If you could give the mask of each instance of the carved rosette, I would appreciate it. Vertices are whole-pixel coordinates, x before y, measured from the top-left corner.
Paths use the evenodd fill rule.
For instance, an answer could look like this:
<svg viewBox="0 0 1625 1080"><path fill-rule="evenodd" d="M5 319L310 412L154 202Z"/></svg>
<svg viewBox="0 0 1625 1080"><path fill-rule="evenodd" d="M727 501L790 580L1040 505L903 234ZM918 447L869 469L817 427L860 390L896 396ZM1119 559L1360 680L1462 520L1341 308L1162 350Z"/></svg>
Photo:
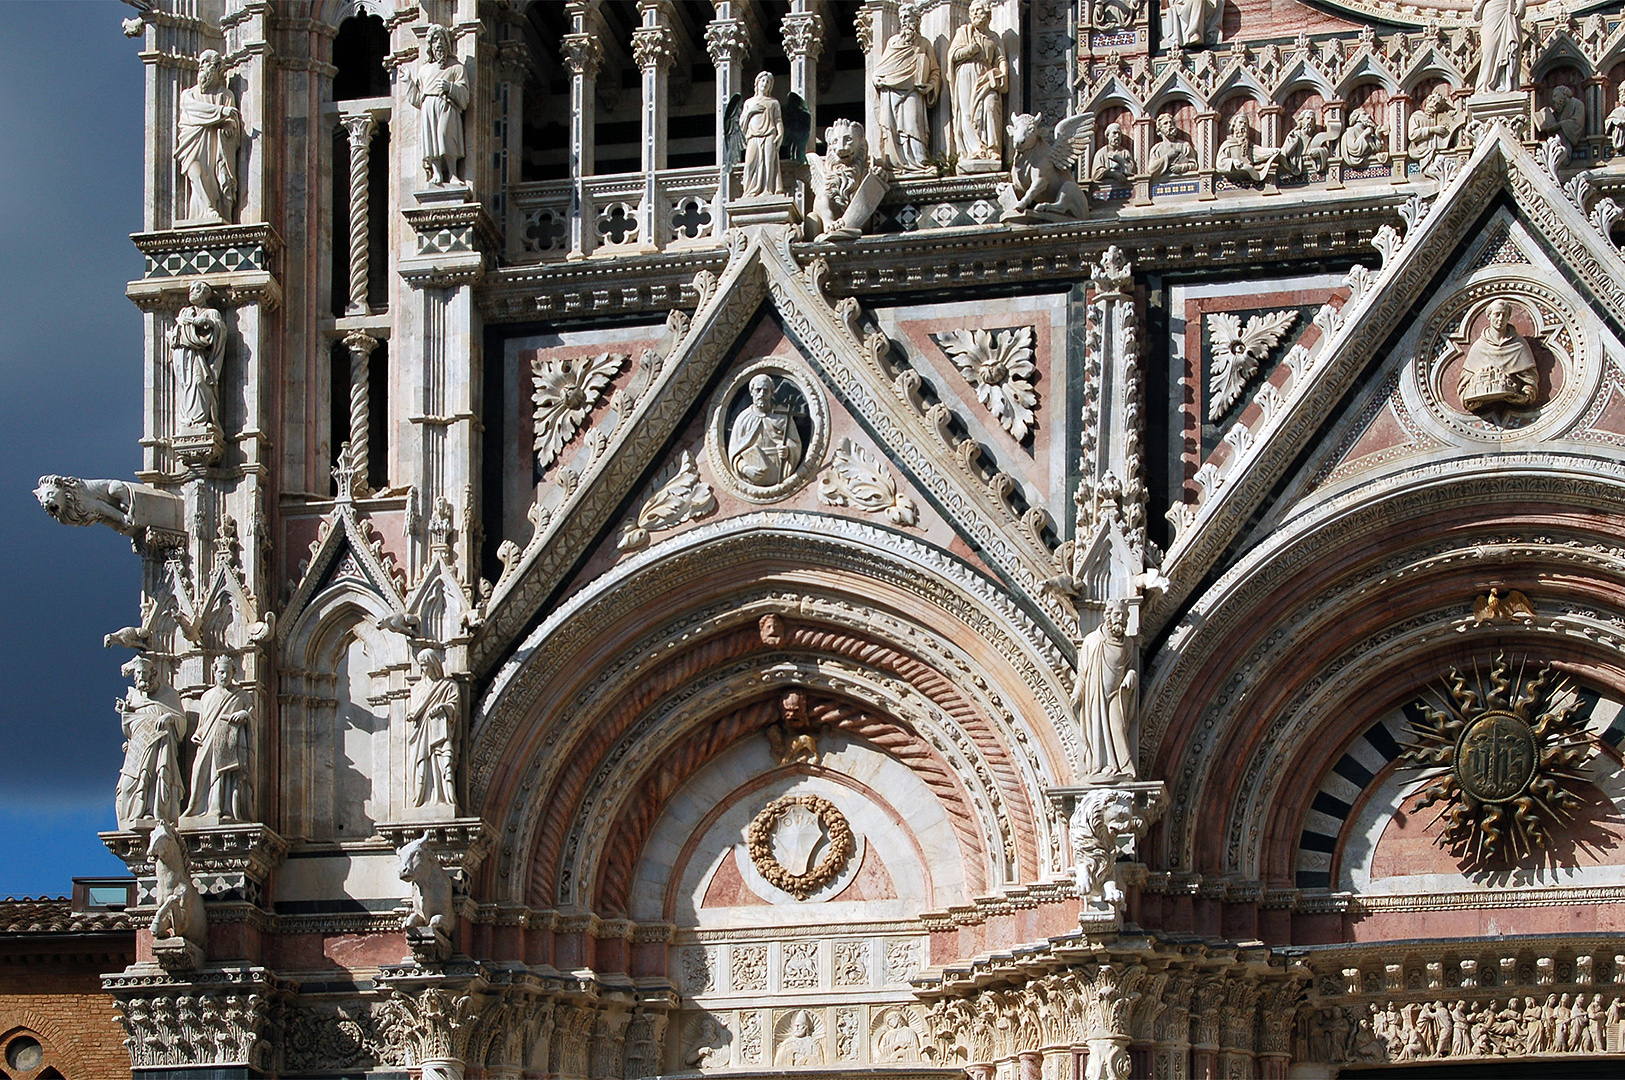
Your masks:
<svg viewBox="0 0 1625 1080"><path fill-rule="evenodd" d="M848 823L834 803L814 794L782 797L767 805L752 821L746 831L747 851L756 870L773 886L803 901L836 879L845 868L855 849L855 839Z"/></svg>

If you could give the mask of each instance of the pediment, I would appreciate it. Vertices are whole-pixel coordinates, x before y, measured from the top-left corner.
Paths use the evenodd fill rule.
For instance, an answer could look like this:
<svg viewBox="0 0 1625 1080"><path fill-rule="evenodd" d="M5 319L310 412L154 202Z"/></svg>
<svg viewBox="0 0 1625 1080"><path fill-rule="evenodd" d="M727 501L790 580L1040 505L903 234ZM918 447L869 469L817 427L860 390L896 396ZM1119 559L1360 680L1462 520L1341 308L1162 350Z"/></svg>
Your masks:
<svg viewBox="0 0 1625 1080"><path fill-rule="evenodd" d="M915 523L886 525L922 534L987 571L1061 636L1070 616L1039 587L1054 571L1055 519L1043 504L1049 493L1026 482L1020 440L978 439L974 389L938 390L938 373L917 371L852 299L833 303L824 293L825 267L820 258L803 267L791 251L786 228L761 225L734 232L727 265L719 276L703 271L693 283L699 302L693 313L673 312L665 333L601 387L604 403L563 448L536 488L530 540L503 544L504 571L490 593L483 629L472 645L475 670L489 668L567 590L612 564L622 551L655 543L695 521L793 503L793 509L885 520L887 512L828 501L820 493L843 445L865 467L884 474L917 510ZM801 404L819 411L816 436L809 426L797 477L756 485L734 483L736 470L725 458L732 417L748 397L749 365L773 359L771 375L787 385L801 379ZM699 497L698 484L710 490L717 506L686 513L679 504L686 493ZM665 489L672 506L655 505L643 528L637 521Z"/></svg>
<svg viewBox="0 0 1625 1080"><path fill-rule="evenodd" d="M1196 497L1175 504L1168 515L1176 530L1162 565L1170 587L1151 618L1154 626L1164 624L1197 586L1307 505L1350 488L1418 467L1493 468L1511 453L1592 455L1617 445L1625 422L1618 364L1620 327L1625 326L1625 260L1579 205L1590 198L1583 182L1570 181L1567 190L1502 128L1493 126L1467 162L1433 199L1413 198L1403 210L1405 233L1384 226L1373 242L1383 259L1379 267L1354 267L1341 290L1314 313L1313 326L1263 382L1194 473ZM1496 298L1511 302L1515 327L1527 338L1539 368L1538 407L1500 409L1463 403L1462 373Z"/></svg>
<svg viewBox="0 0 1625 1080"><path fill-rule="evenodd" d="M395 614L404 616L405 577L367 519L359 514L347 499L341 497L329 516L322 520L316 540L311 542L309 558L301 562L299 578L277 628L278 639L285 645L302 615L322 593L335 586L345 586L373 594Z"/></svg>

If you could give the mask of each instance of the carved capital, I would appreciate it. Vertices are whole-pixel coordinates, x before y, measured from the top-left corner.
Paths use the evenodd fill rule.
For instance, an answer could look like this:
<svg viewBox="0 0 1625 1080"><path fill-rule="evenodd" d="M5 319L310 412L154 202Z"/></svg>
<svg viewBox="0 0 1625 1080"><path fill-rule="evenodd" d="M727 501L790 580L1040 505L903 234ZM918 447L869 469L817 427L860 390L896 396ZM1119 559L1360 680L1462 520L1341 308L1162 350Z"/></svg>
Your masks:
<svg viewBox="0 0 1625 1080"><path fill-rule="evenodd" d="M641 71L668 70L676 59L674 35L671 29L665 26L642 26L633 31L633 53L635 62Z"/></svg>
<svg viewBox="0 0 1625 1080"><path fill-rule="evenodd" d="M744 21L736 19L719 19L708 24L705 34L707 52L715 65L719 66L744 59L749 47L749 38Z"/></svg>
<svg viewBox="0 0 1625 1080"><path fill-rule="evenodd" d="M284 993L276 978L261 968L198 971L183 978L171 978L152 964L138 964L120 973L103 977L103 987L114 999L121 1023L128 1035L125 1041L134 1069L163 1069L206 1066L268 1069L276 1036L273 1006Z"/></svg>
<svg viewBox="0 0 1625 1080"><path fill-rule="evenodd" d="M371 138L377 127L376 119L369 113L348 114L342 117L341 122L347 133L352 153L363 151L369 147Z"/></svg>
<svg viewBox="0 0 1625 1080"><path fill-rule="evenodd" d="M583 33L565 35L563 39L566 63L572 75L582 77L588 80L596 80L604 58L602 43L595 35Z"/></svg>
<svg viewBox="0 0 1625 1080"><path fill-rule="evenodd" d="M361 330L353 330L346 333L342 339L343 343L352 356L369 357L379 344L379 339Z"/></svg>
<svg viewBox="0 0 1625 1080"><path fill-rule="evenodd" d="M820 15L813 12L793 12L784 16L781 25L784 50L790 58L804 57L810 62L816 62L823 50L823 21Z"/></svg>

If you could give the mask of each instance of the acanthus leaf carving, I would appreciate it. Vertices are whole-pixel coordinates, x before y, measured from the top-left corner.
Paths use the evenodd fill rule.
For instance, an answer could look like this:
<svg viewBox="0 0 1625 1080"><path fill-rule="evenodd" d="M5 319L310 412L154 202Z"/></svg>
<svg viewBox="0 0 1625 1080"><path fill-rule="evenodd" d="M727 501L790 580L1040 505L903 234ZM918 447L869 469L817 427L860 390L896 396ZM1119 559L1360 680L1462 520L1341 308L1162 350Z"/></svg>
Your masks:
<svg viewBox="0 0 1625 1080"><path fill-rule="evenodd" d="M675 470L642 506L635 524L624 531L617 545L622 552L637 550L649 544L650 532L671 529L684 522L702 517L715 510L717 503L711 487L700 479L698 470L689 452L684 450Z"/></svg>
<svg viewBox="0 0 1625 1080"><path fill-rule="evenodd" d="M1208 334L1213 350L1213 363L1209 391L1212 398L1208 412L1209 419L1217 421L1227 413L1257 373L1260 364L1298 318L1297 310L1285 309L1273 313L1254 315L1243 325L1239 316L1221 311L1207 315Z"/></svg>
<svg viewBox="0 0 1625 1080"><path fill-rule="evenodd" d="M835 450L833 460L820 477L819 499L828 505L853 507L871 512L882 513L895 525L910 526L918 521L918 509L912 499L898 492L896 484L891 475L870 453L844 437Z"/></svg>
<svg viewBox="0 0 1625 1080"><path fill-rule="evenodd" d="M1034 412L1039 398L1033 384L1036 374L1033 331L1030 326L998 330L957 330L944 334L933 334L932 338L972 384L979 400L1010 435L1018 441L1025 441L1036 422Z"/></svg>
<svg viewBox="0 0 1625 1080"><path fill-rule="evenodd" d="M594 357L555 358L540 354L531 362L535 383L535 448L537 469L546 469L575 435L582 423L601 399L611 380L622 371L630 358L626 353L607 353Z"/></svg>

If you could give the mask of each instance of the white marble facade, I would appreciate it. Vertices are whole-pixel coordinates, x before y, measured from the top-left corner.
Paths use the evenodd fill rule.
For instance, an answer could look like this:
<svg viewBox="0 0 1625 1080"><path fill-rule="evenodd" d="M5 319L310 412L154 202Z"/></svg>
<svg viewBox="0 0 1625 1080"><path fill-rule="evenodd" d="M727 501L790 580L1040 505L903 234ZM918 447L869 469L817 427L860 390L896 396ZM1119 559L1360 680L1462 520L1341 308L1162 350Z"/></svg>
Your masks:
<svg viewBox="0 0 1625 1080"><path fill-rule="evenodd" d="M129 741L109 843L134 872L152 958L107 976L141 1076L197 1066L236 1076L598 1079L693 1073L1020 1077L1332 1076L1345 1065L1594 1057L1625 1052L1620 801L1618 514L1625 501L1625 265L1618 247L1625 28L1618 10L1441 0L1426 18L1386 0L1307 5L899 0L242 3L154 3L126 25L148 70L145 271L127 290L145 316L142 467L127 479L41 478L36 497L54 518L128 534L144 569L133 625L108 633L132 682L112 717ZM1506 657L1521 674L1480 684L1452 755L1418 786L1400 770L1417 718ZM213 1041L175 1036L193 1002ZM1506 823L1559 808L1539 830Z"/></svg>

